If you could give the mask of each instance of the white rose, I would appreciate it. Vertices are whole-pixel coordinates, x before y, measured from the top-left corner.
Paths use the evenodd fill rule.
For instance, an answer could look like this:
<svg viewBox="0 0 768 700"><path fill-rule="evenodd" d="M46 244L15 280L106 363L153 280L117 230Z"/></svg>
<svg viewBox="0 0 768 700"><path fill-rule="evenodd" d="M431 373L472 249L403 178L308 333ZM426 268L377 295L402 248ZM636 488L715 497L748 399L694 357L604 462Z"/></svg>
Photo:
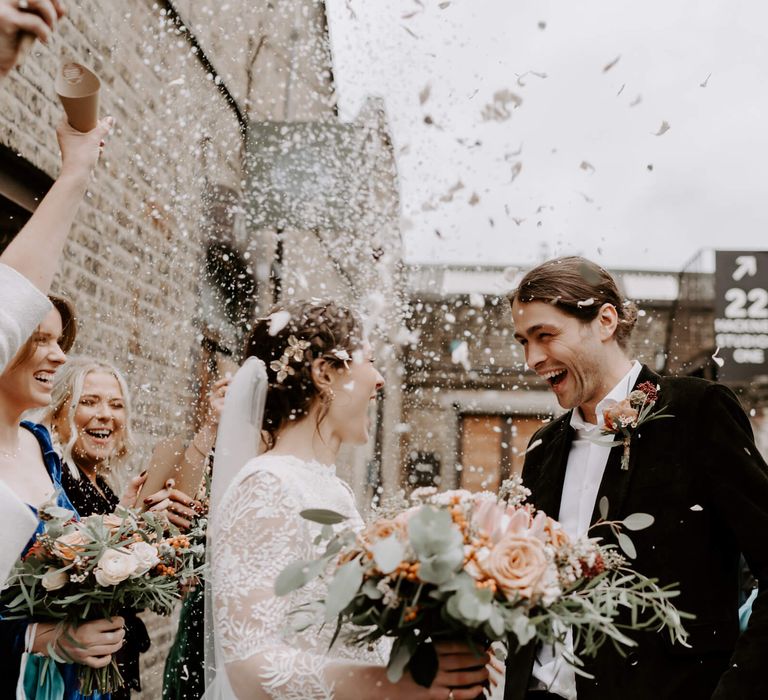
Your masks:
<svg viewBox="0 0 768 700"><path fill-rule="evenodd" d="M134 571L131 577L137 577L142 576L155 566L160 560L158 554L157 548L149 543L141 541L134 544L129 547L130 551L137 563Z"/></svg>
<svg viewBox="0 0 768 700"><path fill-rule="evenodd" d="M94 572L95 577L99 585L106 587L111 586L115 586L133 574L137 567L137 560L131 553L124 550L117 550L109 549L102 555Z"/></svg>
<svg viewBox="0 0 768 700"><path fill-rule="evenodd" d="M68 575L67 571L55 569L51 567L42 577L42 586L48 591L53 591L62 588L68 581Z"/></svg>

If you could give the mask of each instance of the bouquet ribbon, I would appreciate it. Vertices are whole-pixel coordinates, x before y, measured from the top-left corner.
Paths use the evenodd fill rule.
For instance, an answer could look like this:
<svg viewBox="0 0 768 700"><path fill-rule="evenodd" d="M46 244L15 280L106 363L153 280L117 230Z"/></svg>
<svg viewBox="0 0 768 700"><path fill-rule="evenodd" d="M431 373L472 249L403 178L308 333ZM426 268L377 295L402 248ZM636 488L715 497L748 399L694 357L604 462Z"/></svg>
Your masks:
<svg viewBox="0 0 768 700"><path fill-rule="evenodd" d="M22 656L16 694L16 700L63 700L65 692L65 684L57 665L52 659L31 652L38 623L32 623L27 628L25 636L25 650Z"/></svg>

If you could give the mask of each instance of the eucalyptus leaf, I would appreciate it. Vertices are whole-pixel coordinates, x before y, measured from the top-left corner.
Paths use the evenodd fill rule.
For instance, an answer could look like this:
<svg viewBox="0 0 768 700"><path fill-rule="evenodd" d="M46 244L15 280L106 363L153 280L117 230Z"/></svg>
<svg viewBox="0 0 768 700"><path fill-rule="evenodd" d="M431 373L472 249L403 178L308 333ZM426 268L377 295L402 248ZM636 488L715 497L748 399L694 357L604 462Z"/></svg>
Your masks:
<svg viewBox="0 0 768 700"><path fill-rule="evenodd" d="M518 609L508 622L508 626L511 621L510 632L516 637L520 647L526 646L536 635L536 627L532 623L526 614Z"/></svg>
<svg viewBox="0 0 768 700"><path fill-rule="evenodd" d="M637 557L636 549L631 539L624 533L618 533L618 543L623 552L629 557L633 559Z"/></svg>
<svg viewBox="0 0 768 700"><path fill-rule="evenodd" d="M329 622L336 618L349 604L358 592L363 580L363 569L358 559L354 559L339 567L329 585L326 598L325 621Z"/></svg>
<svg viewBox="0 0 768 700"><path fill-rule="evenodd" d="M416 647L416 641L414 637L410 635L408 636L395 639L387 666L387 678L390 683L396 683L400 681L403 675L404 671L415 651Z"/></svg>
<svg viewBox="0 0 768 700"><path fill-rule="evenodd" d="M422 581L439 585L450 579L461 566L464 557L462 536L448 512L431 506L421 506L410 519L408 525L409 540L420 561L419 575Z"/></svg>
<svg viewBox="0 0 768 700"><path fill-rule="evenodd" d="M600 515L603 520L607 520L609 511L609 502L607 496L602 496L599 501L599 511Z"/></svg>
<svg viewBox="0 0 768 700"><path fill-rule="evenodd" d="M394 534L384 539L377 541L371 548L377 566L384 574L388 574L395 570L402 561L405 554L405 547Z"/></svg>
<svg viewBox="0 0 768 700"><path fill-rule="evenodd" d="M297 589L302 587L319 572L314 573L317 569L316 562L305 560L300 560L292 563L282 570L278 576L275 583L274 589L277 596L283 596Z"/></svg>
<svg viewBox="0 0 768 700"><path fill-rule="evenodd" d="M377 600L383 598L383 592L378 588L373 580L369 579L365 581L362 587L362 591L365 596L372 600Z"/></svg>
<svg viewBox="0 0 768 700"><path fill-rule="evenodd" d="M335 511L324 509L306 509L301 511L300 512L300 516L307 520L324 525L333 525L338 524L346 520L347 517Z"/></svg>
<svg viewBox="0 0 768 700"><path fill-rule="evenodd" d="M338 553L342 548L342 541L338 538L334 538L328 542L325 552L326 556L330 555L334 555Z"/></svg>
<svg viewBox="0 0 768 700"><path fill-rule="evenodd" d="M636 531L648 528L655 522L655 517L649 514L638 512L639 513L634 513L626 517L622 522L623 526L630 530Z"/></svg>
<svg viewBox="0 0 768 700"><path fill-rule="evenodd" d="M490 617L489 615L488 624L496 637L502 640L505 630L504 620L495 606L491 606Z"/></svg>

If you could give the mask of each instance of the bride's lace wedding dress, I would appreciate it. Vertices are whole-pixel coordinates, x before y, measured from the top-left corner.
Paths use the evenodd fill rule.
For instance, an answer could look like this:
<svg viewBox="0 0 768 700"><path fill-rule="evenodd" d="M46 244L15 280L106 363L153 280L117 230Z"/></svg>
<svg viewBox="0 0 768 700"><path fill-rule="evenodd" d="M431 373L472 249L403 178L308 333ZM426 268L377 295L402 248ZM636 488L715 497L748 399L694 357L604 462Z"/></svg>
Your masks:
<svg viewBox="0 0 768 700"><path fill-rule="evenodd" d="M322 553L321 546L313 544L322 526L303 519L299 511L311 508L330 509L346 515L353 526L361 527L363 523L355 506L352 490L335 474L334 468L288 456L274 456L265 454L249 461L229 486L217 509L218 513L211 526L211 547L212 607L217 646L217 662L226 664L229 681L235 688L247 685L248 698L291 700L334 698L334 686L327 672L339 664L386 664L383 649L370 650L346 646L341 639L329 651L329 645L335 626L313 627L301 633L288 632L288 613L302 604L324 598L324 584L317 578L303 588L284 597L276 597L273 588L276 577L288 565L300 559L314 559Z"/></svg>

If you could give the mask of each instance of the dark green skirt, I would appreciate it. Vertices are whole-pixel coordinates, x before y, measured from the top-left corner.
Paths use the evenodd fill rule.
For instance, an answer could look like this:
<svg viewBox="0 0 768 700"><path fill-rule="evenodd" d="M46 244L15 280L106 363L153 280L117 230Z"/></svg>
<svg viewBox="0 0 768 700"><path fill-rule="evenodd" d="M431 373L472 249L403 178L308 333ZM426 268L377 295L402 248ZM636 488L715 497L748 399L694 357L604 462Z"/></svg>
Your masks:
<svg viewBox="0 0 768 700"><path fill-rule="evenodd" d="M184 599L182 603L176 637L165 663L163 690L163 700L199 700L205 691L204 665L204 585L201 581Z"/></svg>

